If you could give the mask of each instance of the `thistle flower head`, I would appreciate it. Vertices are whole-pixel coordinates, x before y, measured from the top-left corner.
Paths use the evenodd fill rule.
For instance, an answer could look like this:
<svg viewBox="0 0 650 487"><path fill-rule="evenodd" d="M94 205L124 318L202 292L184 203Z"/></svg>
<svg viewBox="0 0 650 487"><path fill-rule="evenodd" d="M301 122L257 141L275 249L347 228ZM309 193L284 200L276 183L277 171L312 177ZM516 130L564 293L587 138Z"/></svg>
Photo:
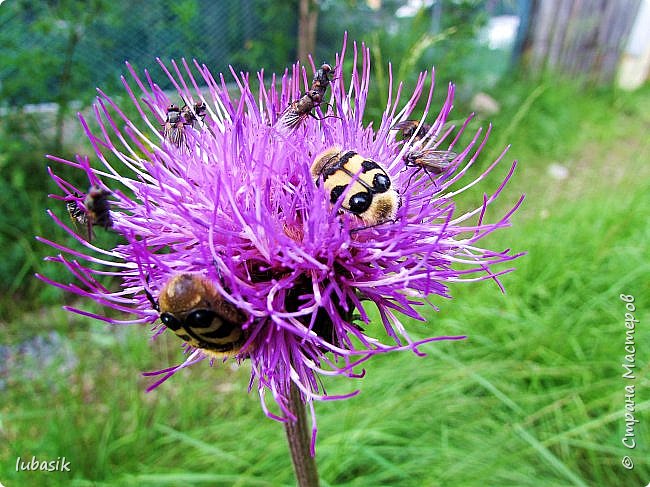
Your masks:
<svg viewBox="0 0 650 487"><path fill-rule="evenodd" d="M520 201L496 223L484 223L483 216L513 173L514 163L503 183L471 211L457 213L453 196L481 181L504 155L473 180L454 190L478 157L489 135L479 131L465 148L455 146L468 123L456 129L446 126L455 89L450 85L444 106L432 116L433 75L419 74L414 92L403 104L400 83L394 91L391 75L388 102L379 123L363 122L366 99L370 90L370 54L365 45L352 47L352 73L346 72L346 43L327 71L295 65L279 78L243 73L214 77L204 64L185 62L158 63L178 92L170 97L157 86L147 71L142 78L127 64L131 78L122 82L139 116L130 119L119 105L100 90L94 110L99 129L92 131L82 116L80 120L95 152L93 165L86 156L70 161L50 155L50 159L86 172L91 187L110 191L110 229L120 235L120 245L104 250L58 217L56 210L49 215L78 242L70 246L40 238L61 253L50 258L69 269L76 283L64 284L39 275L44 281L131 316L128 321L72 308L68 310L116 324L149 323L156 335L173 332L182 337L185 357L181 364L148 375L155 376L152 389L185 367L201 361L250 360L252 367L250 387L259 391L266 414L282 421L292 416L286 405L290 384L295 385L311 408L315 399L332 399L317 380L319 375L361 376L358 366L376 354L405 349L420 354L418 346L430 341L463 338L445 336L413 341L404 326L403 318L422 320L428 295L447 297L450 282L492 279L509 270L493 271L491 267L518 257L508 251L498 252L482 249L477 242L489 232L505 226ZM49 171L62 193L51 197L83 207L85 188L78 188ZM313 173L314 160L326 152L347 155L350 166L340 163L328 174ZM398 132L425 94L426 101L418 130ZM388 338L381 340L367 332L371 309L376 311ZM422 154L446 158L438 167L414 167ZM391 212L375 209L389 183ZM351 203L370 204L375 216L351 210ZM336 193L324 179L332 173L343 181ZM280 407L278 415L267 408L265 399L269 393ZM295 104L302 99L310 110L295 119ZM351 197L356 190L366 194L356 202ZM305 99L314 87L319 94Z"/></svg>

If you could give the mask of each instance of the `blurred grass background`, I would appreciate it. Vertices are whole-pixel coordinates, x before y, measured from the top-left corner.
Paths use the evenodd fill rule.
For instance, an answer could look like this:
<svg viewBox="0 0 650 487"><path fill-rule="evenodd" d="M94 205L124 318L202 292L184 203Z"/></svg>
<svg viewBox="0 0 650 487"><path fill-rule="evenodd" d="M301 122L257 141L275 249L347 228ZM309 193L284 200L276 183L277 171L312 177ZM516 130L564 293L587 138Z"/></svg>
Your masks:
<svg viewBox="0 0 650 487"><path fill-rule="evenodd" d="M426 345L424 359L404 352L375 358L366 365L366 377L359 381L325 378L328 393L337 394L360 388L361 394L349 400L316 404L318 426L317 459L323 486L645 486L650 480L650 427L648 423L649 290L650 88L630 93L551 76L533 81L514 72L488 91L501 105L500 112L489 117L495 131L473 174L477 175L507 144L513 144L506 160L519 159L518 173L487 216L495 218L525 191L527 198L513 219L514 227L490 236L487 247L529 252L516 263L517 271L502 278L508 294L502 295L492 281L452 286L453 301L436 301L442 311L430 313L428 323L407 323L414 337L466 333L467 341ZM56 271L40 261L49 250L33 244L33 234L63 239L45 216L46 193L54 190L45 173L38 133L29 129L30 117L13 115L5 122L0 144L19 148L22 159L9 158L4 150L1 200L3 211L0 227L5 251L0 317L2 334L0 376L0 483L11 486L179 486L183 485L252 486L294 485L282 426L264 417L255 394L246 394L250 366L196 366L182 372L150 394L144 391L149 382L139 373L163 368L182 360L178 339L167 335L151 343L147 327L109 327L60 310L71 298L32 279L34 269L52 276ZM637 297L636 414L641 421L634 429L638 446L630 451L623 446L625 386L632 383L621 377L625 338L624 305L619 293ZM15 472L16 457L53 460L65 456L71 463L71 473ZM380 111L386 59L398 59L377 33L373 110ZM462 201L482 201L482 194L494 189L506 172L507 162ZM74 140L61 153L90 152L83 142ZM461 96L454 113L459 119L469 112L468 101ZM626 453L635 461L635 469L627 472L619 462ZM554 163L565 167L565 178L552 175ZM12 123L27 124L21 131L7 132ZM406 51L421 39L414 30ZM479 116L470 127L487 126ZM446 78L446 65L436 68Z"/></svg>

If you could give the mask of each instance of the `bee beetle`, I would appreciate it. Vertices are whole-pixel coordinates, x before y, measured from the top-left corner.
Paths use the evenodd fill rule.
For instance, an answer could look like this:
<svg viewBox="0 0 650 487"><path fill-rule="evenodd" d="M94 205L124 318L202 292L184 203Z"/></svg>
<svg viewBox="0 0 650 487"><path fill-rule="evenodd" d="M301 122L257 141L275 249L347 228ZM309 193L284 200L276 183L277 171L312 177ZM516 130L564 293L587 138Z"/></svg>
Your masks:
<svg viewBox="0 0 650 487"><path fill-rule="evenodd" d="M145 291L154 308L160 313L161 322L183 340L193 347L206 351L213 356L222 357L235 355L240 351L247 338L243 325L248 319L245 314L221 296L212 283L206 278L196 274L182 273L174 276L165 284L156 303L148 291Z"/></svg>
<svg viewBox="0 0 650 487"><path fill-rule="evenodd" d="M321 180L329 194L331 203L335 205L345 192L345 198L341 205L341 208L359 217L369 226L374 226L387 221L394 220L401 203L399 194L393 187L392 181L384 168L377 162L366 158L351 150L344 150L335 146L324 151L315 158L310 170L316 184L320 185Z"/></svg>

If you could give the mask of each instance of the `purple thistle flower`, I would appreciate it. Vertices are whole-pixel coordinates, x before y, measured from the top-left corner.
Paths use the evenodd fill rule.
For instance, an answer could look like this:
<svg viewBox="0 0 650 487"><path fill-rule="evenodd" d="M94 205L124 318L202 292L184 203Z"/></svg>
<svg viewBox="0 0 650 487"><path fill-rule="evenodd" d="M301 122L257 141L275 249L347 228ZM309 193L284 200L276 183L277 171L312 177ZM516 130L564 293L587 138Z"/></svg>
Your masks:
<svg viewBox="0 0 650 487"><path fill-rule="evenodd" d="M38 274L43 281L134 317L125 321L66 306L67 310L115 324L150 323L156 337L168 329L159 320L158 302L171 279L182 274L193 276L203 284L204 308L217 300L224 309L239 313L226 331L238 332L237 346L229 353L214 352L189 335L183 344L186 357L181 364L144 375L156 377L151 390L182 369L203 360L250 359L252 366L250 388L258 389L266 415L282 421L292 417L287 405L290 385L295 385L310 408L315 433L313 401L353 396L329 396L317 380L319 375L363 376L357 367L376 354L405 349L422 356L417 347L431 341L464 339L460 336L440 336L417 341L410 337L400 317L425 320L419 310L433 293L449 299L448 282L494 279L512 269L493 271L492 267L521 255L482 249L477 242L489 232L509 225L509 219L524 197L495 224L482 221L487 207L498 197L516 167L514 163L502 184L474 210L457 214L453 197L482 180L502 159L506 151L477 178L452 191L476 160L490 135L479 130L465 149L454 147L470 119L451 138L452 128L442 132L452 107L454 87L450 85L445 103L435 119L429 115L433 89L433 73L421 122L428 131L401 140L393 126L407 120L423 94L428 74L420 73L414 92L400 110L401 83L394 94L391 74L388 102L378 127L362 122L370 80L370 49L354 44L351 76L343 72L346 43L336 57L325 114L318 105L313 108L316 117L304 117L289 126L281 120L288 106L309 88L306 70L297 64L278 81L273 75L269 85L260 72L255 92L248 74L231 72L237 89L229 88L223 75L214 78L205 65L171 62L172 70L158 62L179 93L171 100L153 81L148 71L142 80L127 63L132 79L122 81L140 119L131 121L111 98L100 91L93 111L100 129L92 131L82 116L80 120L102 167L92 167L88 158L78 156L74 162L48 155L51 160L85 171L91 186L111 190L110 230L120 234L122 243L111 249L101 249L49 210L50 216L78 242L72 247L38 237L61 253L48 259L67 267L77 283L60 283ZM333 204L325 184L316 184L309 170L315 157L334 146L353 151L383 166L400 198L396 218L371 225L342 208L341 198ZM452 154L447 164L434 173L415 176L405 163L415 152L435 149ZM49 171L62 193L51 198L82 205L84 191ZM391 343L385 343L363 332L370 308L375 307ZM167 139L170 105L180 103L187 107L200 107L201 115L186 109L173 141ZM280 416L270 411L264 401L268 392L280 407ZM121 290L110 290L102 284L105 275L117 279ZM183 311L183 320L189 319L191 309ZM220 330L202 330L203 336Z"/></svg>

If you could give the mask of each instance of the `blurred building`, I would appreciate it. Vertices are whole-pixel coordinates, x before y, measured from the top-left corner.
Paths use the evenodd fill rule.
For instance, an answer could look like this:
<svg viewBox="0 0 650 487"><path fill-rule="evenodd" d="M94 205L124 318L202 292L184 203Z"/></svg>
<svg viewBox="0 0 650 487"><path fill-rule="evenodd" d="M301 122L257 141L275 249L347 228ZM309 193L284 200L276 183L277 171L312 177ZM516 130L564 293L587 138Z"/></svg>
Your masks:
<svg viewBox="0 0 650 487"><path fill-rule="evenodd" d="M619 69L617 81L619 86L625 89L634 89L639 87L648 80L650 72L650 0L643 0L636 17L634 25L623 53Z"/></svg>

